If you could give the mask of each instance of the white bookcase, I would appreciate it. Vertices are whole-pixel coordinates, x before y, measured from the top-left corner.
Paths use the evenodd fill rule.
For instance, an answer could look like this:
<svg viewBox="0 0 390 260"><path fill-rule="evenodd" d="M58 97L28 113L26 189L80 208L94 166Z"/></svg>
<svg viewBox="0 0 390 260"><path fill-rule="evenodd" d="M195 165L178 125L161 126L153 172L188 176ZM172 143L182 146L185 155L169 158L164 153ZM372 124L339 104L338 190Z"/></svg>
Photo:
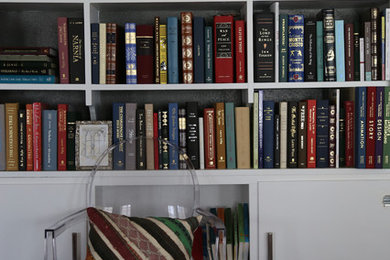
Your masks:
<svg viewBox="0 0 390 260"><path fill-rule="evenodd" d="M111 103L136 101L140 104L151 102L158 106L173 101L177 102L198 101L203 108L216 102L235 102L235 106L252 104L254 90L264 90L265 99L286 100L327 97L329 89L355 88L361 86L390 86L390 81L357 82L254 83L253 12L275 12L277 26L279 13L314 15L324 8L336 8L336 19L355 19L360 15L367 14L370 7L390 8L390 2L386 0L286 0L282 1L266 0L191 0L39 0L22 0L8 1L0 0L0 46L57 46L57 16L84 17L86 84L51 84L47 85L11 84L0 85L0 103L12 102L29 103L40 101L50 104L65 103L92 119L111 119ZM237 202L248 202L250 213L250 259L268 259L270 251L267 239L268 232L273 234L273 259L389 259L390 249L386 245L390 240L390 208L382 205L383 196L390 193L390 170L386 169L298 169L196 170L201 188L201 207L222 206L234 207ZM154 16L160 16L164 24L167 16L179 16L181 11L192 11L195 16L203 16L210 25L214 14L232 14L246 20L247 62L247 83L218 84L124 85L91 85L90 24L94 22L115 22L122 25L126 22L152 24ZM43 229L64 216L86 206L85 195L89 172L83 171L43 172L0 172L0 204L2 208L0 220L0 259L43 259ZM136 198L133 204L152 206L160 201L173 199L172 190L177 190L180 196L191 196L179 189L189 182L183 171L109 171L99 172L95 181L94 198L97 203L118 206L125 203L129 197ZM148 188L161 196L153 201L142 199ZM62 259L70 259L70 252L62 251ZM275 57L278 57L278 41L276 41ZM275 73L278 79L278 61L277 59Z"/></svg>

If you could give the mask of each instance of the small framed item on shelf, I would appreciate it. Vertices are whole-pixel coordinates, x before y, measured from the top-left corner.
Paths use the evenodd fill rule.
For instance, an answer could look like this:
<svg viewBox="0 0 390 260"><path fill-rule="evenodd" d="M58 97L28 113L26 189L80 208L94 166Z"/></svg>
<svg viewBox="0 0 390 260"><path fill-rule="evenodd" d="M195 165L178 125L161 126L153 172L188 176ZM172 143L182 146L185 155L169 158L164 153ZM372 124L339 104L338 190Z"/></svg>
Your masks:
<svg viewBox="0 0 390 260"><path fill-rule="evenodd" d="M76 121L76 170L88 170L92 169L95 165L100 156L108 149L112 142L112 121ZM99 170L101 169L108 170L112 169L112 154L108 153L102 160L100 163Z"/></svg>

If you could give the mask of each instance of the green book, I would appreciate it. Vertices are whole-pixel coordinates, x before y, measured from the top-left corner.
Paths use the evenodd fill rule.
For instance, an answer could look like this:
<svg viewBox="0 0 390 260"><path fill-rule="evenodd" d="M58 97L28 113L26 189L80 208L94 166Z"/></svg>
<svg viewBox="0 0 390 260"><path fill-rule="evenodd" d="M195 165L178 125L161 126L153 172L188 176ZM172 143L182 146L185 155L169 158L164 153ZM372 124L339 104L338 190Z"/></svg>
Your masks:
<svg viewBox="0 0 390 260"><path fill-rule="evenodd" d="M385 87L385 93L384 114L384 122L383 151L383 168L390 168L390 87Z"/></svg>
<svg viewBox="0 0 390 260"><path fill-rule="evenodd" d="M324 57L323 50L323 21L317 21L316 24L316 34L317 42L316 40L317 46L317 81L324 81L324 66L323 55Z"/></svg>
<svg viewBox="0 0 390 260"><path fill-rule="evenodd" d="M226 165L227 169L235 169L236 167L236 151L235 130L235 122L234 103L228 102L226 103L225 104L225 131L226 153Z"/></svg>
<svg viewBox="0 0 390 260"><path fill-rule="evenodd" d="M279 17L279 49L280 47L279 54L279 82L287 82L288 76L288 58L287 54L288 50L288 32L287 34L288 26L288 15L286 14L280 14Z"/></svg>

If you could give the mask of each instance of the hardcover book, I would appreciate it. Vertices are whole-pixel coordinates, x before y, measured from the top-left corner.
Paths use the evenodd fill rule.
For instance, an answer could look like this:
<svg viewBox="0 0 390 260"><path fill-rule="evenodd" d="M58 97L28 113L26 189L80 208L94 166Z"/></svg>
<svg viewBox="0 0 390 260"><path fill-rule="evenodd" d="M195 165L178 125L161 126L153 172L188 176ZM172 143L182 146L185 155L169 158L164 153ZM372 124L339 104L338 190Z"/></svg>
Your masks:
<svg viewBox="0 0 390 260"><path fill-rule="evenodd" d="M7 171L18 171L18 159L19 161L18 154L18 117L19 103L5 103L5 134L6 168Z"/></svg>
<svg viewBox="0 0 390 260"><path fill-rule="evenodd" d="M220 169L226 169L226 154L225 133L225 104L221 102L219 102L215 104L215 114L216 123L215 121L216 133L216 146L217 168Z"/></svg>
<svg viewBox="0 0 390 260"><path fill-rule="evenodd" d="M298 168L306 168L307 166L307 115L308 111L307 110L307 101L301 101L300 103L299 101L298 112Z"/></svg>
<svg viewBox="0 0 390 260"><path fill-rule="evenodd" d="M316 21L313 19L307 19L305 20L304 31L304 49L305 53L304 60L304 81L317 81L317 60L316 37Z"/></svg>
<svg viewBox="0 0 390 260"><path fill-rule="evenodd" d="M353 25L353 41L354 49L353 53L354 57L354 79L355 81L359 81L361 76L360 75L360 29L359 22L357 21L355 21Z"/></svg>
<svg viewBox="0 0 390 260"><path fill-rule="evenodd" d="M154 150L153 129L153 104L146 104L144 105L145 115L145 126L146 146L146 169L149 170L153 170L154 168Z"/></svg>
<svg viewBox="0 0 390 260"><path fill-rule="evenodd" d="M233 60L234 42L234 25L233 16L229 15L225 16L214 16L214 53L215 75L215 83L233 83L234 64Z"/></svg>
<svg viewBox="0 0 390 260"><path fill-rule="evenodd" d="M106 42L107 44L107 24L105 23L100 23L99 26L99 84L106 84L106 63L107 47Z"/></svg>
<svg viewBox="0 0 390 260"><path fill-rule="evenodd" d="M125 136L127 141L125 145L126 156L125 157L125 169L128 170L136 170L136 141L133 139L136 138L136 116L137 104L135 103L126 103L125 111L126 115Z"/></svg>
<svg viewBox="0 0 390 260"><path fill-rule="evenodd" d="M4 104L0 104L0 171L4 171L6 168L6 150L5 131L6 131L5 124L5 108Z"/></svg>
<svg viewBox="0 0 390 260"><path fill-rule="evenodd" d="M68 84L69 82L69 55L68 30L68 26L67 17L58 17L57 20L58 45L58 52L59 74L59 79L61 84Z"/></svg>
<svg viewBox="0 0 390 260"><path fill-rule="evenodd" d="M168 82L168 73L167 68L168 64L167 55L167 47L168 49L167 42L167 25L163 24L160 24L160 40L159 38L160 46L160 55L159 53L160 59L159 69L160 71L160 84L167 84Z"/></svg>
<svg viewBox="0 0 390 260"><path fill-rule="evenodd" d="M254 64L255 82L275 82L275 77L274 68L275 64L274 57L275 57L274 50L275 46L274 43L275 39L274 34L274 14L270 13L255 13L254 16Z"/></svg>
<svg viewBox="0 0 390 260"><path fill-rule="evenodd" d="M159 16L155 16L154 19L154 76L155 80L153 81L157 84L160 84L160 18Z"/></svg>
<svg viewBox="0 0 390 260"><path fill-rule="evenodd" d="M226 165L228 169L235 169L236 167L236 151L235 130L235 114L234 103L230 102L226 102L225 105L225 116L226 138Z"/></svg>
<svg viewBox="0 0 390 260"><path fill-rule="evenodd" d="M179 56L178 47L178 21L177 17L167 17L167 31L168 51L167 49L168 55L168 83L171 84L175 84L179 83L179 75L178 54Z"/></svg>
<svg viewBox="0 0 390 260"><path fill-rule="evenodd" d="M274 117L274 112L275 114L274 108L275 104L274 101L263 101L263 111L264 117L263 115L264 125L264 161L264 168L273 168L274 166L274 124L275 126Z"/></svg>
<svg viewBox="0 0 390 260"><path fill-rule="evenodd" d="M304 15L289 15L288 19L288 23L289 53L288 58L289 62L288 79L289 82L304 82L304 51L305 53L304 46Z"/></svg>
<svg viewBox="0 0 390 260"><path fill-rule="evenodd" d="M334 104L330 104L332 105L329 105L329 167L331 168L335 168L336 166L336 107ZM344 147L340 148L344 150Z"/></svg>
<svg viewBox="0 0 390 260"><path fill-rule="evenodd" d="M67 141L66 148L67 148L66 153L67 166L67 170L76 170L75 157L75 144L76 124L76 119L77 117L75 112L68 112L67 115L67 138L66 143Z"/></svg>
<svg viewBox="0 0 390 260"><path fill-rule="evenodd" d="M378 28L379 22L379 13L378 8L372 8L370 9L371 19L371 71L371 79L374 81L379 80L381 79L380 75L379 58L379 51L378 53L379 47L379 32Z"/></svg>
<svg viewBox="0 0 390 260"><path fill-rule="evenodd" d="M178 103L168 103L168 117L169 137L169 141L174 145L179 146L179 138L178 117ZM179 155L176 149L175 150L171 147L168 148L169 152L169 169L179 169Z"/></svg>
<svg viewBox="0 0 390 260"><path fill-rule="evenodd" d="M367 109L366 118L366 168L375 168L375 155L376 133L376 102L376 88L374 87L367 87L367 98L366 109Z"/></svg>
<svg viewBox="0 0 390 260"><path fill-rule="evenodd" d="M42 156L43 154L42 163L42 169L45 171L57 171L57 110L43 110L42 117Z"/></svg>
<svg viewBox="0 0 390 260"><path fill-rule="evenodd" d="M250 114L249 107L236 107L235 110L236 134L236 141L237 163L237 169L249 169L251 165L250 164Z"/></svg>
<svg viewBox="0 0 390 260"><path fill-rule="evenodd" d="M122 142L125 138L125 120L126 112L125 108L126 108L124 103L113 103L112 108L113 118L112 116L113 122L113 135L112 140L113 144L120 144L114 148L113 153L113 170L125 170L125 144Z"/></svg>
<svg viewBox="0 0 390 260"><path fill-rule="evenodd" d="M339 128L339 148L340 146L339 153L339 167L341 168L345 167L345 159L346 145L345 138L346 140L345 131L345 108L343 107L340 108Z"/></svg>
<svg viewBox="0 0 390 260"><path fill-rule="evenodd" d="M275 123L274 130L275 128L274 135L275 133L274 142L274 168L280 168L280 115L276 112L278 109L278 105L275 105L275 112L274 119Z"/></svg>
<svg viewBox="0 0 390 260"><path fill-rule="evenodd" d="M365 80L367 81L371 81L372 79L372 58L371 49L371 21L370 23L369 21L364 23L364 55L365 67L364 65L365 73Z"/></svg>
<svg viewBox="0 0 390 260"><path fill-rule="evenodd" d="M384 121L383 140L383 168L390 168L390 87L385 87L384 94Z"/></svg>
<svg viewBox="0 0 390 260"><path fill-rule="evenodd" d="M354 122L355 115L354 110L354 102L352 101L344 101L345 113L345 166L348 167L354 167L355 163L355 154L354 150L355 146L354 141L354 131L355 127ZM358 144L355 145L358 146Z"/></svg>
<svg viewBox="0 0 390 260"><path fill-rule="evenodd" d="M324 168L329 167L329 100L317 100L316 115L316 168Z"/></svg>
<svg viewBox="0 0 390 260"><path fill-rule="evenodd" d="M68 105L66 104L58 104L57 107L57 134L58 132L57 139L57 170L60 171L65 171L66 169L66 154L67 148L66 144L67 126L67 119Z"/></svg>
<svg viewBox="0 0 390 260"><path fill-rule="evenodd" d="M18 152L19 160L18 165L19 171L25 171L26 169L26 110L24 109L19 109L18 116Z"/></svg>
<svg viewBox="0 0 390 260"><path fill-rule="evenodd" d="M216 169L215 140L215 109L213 108L206 108L202 111L204 111L204 138L205 168L208 169Z"/></svg>
<svg viewBox="0 0 390 260"><path fill-rule="evenodd" d="M159 148L160 144L159 139L160 141L158 126L158 114L159 113L155 112L153 114L153 132L154 158L154 170L158 170L161 169L162 167L160 168L160 152Z"/></svg>
<svg viewBox="0 0 390 260"><path fill-rule="evenodd" d="M182 54L182 67L183 79L183 83L188 84L192 84L194 79L193 74L193 37L192 12L181 12L181 32Z"/></svg>
<svg viewBox="0 0 390 260"><path fill-rule="evenodd" d="M287 82L288 76L288 23L288 15L286 14L280 14L279 19L279 82Z"/></svg>
<svg viewBox="0 0 390 260"><path fill-rule="evenodd" d="M354 57L355 59L354 47L355 49L354 42L354 28L353 24L346 24L345 27L345 56L345 63L346 81L354 81L355 79L355 62ZM337 59L337 54L336 57Z"/></svg>
<svg viewBox="0 0 390 260"><path fill-rule="evenodd" d="M236 67L235 65L236 81L238 83L242 83L246 82L246 69L245 48L245 43L246 45L245 36L245 21L243 20L236 20L235 23L235 61Z"/></svg>
<svg viewBox="0 0 390 260"><path fill-rule="evenodd" d="M280 126L280 139L279 137L280 143L280 168L287 168L287 146L288 126L288 103L285 101L283 101L279 103Z"/></svg>
<svg viewBox="0 0 390 260"><path fill-rule="evenodd" d="M317 129L316 125L317 119L316 120L317 110L317 101L313 99L309 99L311 100L307 100L307 168L316 168L316 138L317 134L316 133Z"/></svg>
<svg viewBox="0 0 390 260"><path fill-rule="evenodd" d="M68 18L68 32L69 54L69 79L70 83L79 84L85 84L85 70L84 72L85 67L84 46L84 22L82 18Z"/></svg>
<svg viewBox="0 0 390 260"><path fill-rule="evenodd" d="M183 154L183 153L187 155L187 147L186 128L186 109L184 108L179 108L178 113L178 117L179 137L179 145L181 153L179 155L179 169L187 169L187 165L186 160Z"/></svg>
<svg viewBox="0 0 390 260"><path fill-rule="evenodd" d="M146 168L146 143L144 139L145 137L145 110L143 109L137 109L136 112L136 134L138 138L137 137L136 144L136 169L139 170L145 170Z"/></svg>
<svg viewBox="0 0 390 260"><path fill-rule="evenodd" d="M29 171L33 171L33 108L32 104L26 104L26 154L26 170ZM0 113L1 115L1 110Z"/></svg>
<svg viewBox="0 0 390 260"><path fill-rule="evenodd" d="M290 168L297 168L298 166L298 117L297 119L298 113L298 102L294 101L289 101L288 104L288 111L287 140L287 167Z"/></svg>
<svg viewBox="0 0 390 260"><path fill-rule="evenodd" d="M252 132L253 134L253 142L252 146L253 150L252 154L253 156L253 168L258 170L259 166L259 91L254 91L253 96L253 124L252 122L253 128Z"/></svg>
<svg viewBox="0 0 390 260"><path fill-rule="evenodd" d="M126 83L129 84L137 84L137 58L136 37L136 24L134 23L126 23L125 26L125 44L126 76Z"/></svg>
<svg viewBox="0 0 390 260"><path fill-rule="evenodd" d="M33 161L34 171L41 171L42 169L42 112L45 106L42 103L38 102L34 102L33 105Z"/></svg>
<svg viewBox="0 0 390 260"><path fill-rule="evenodd" d="M124 49L123 42L121 35L123 35L123 30L118 24L114 23L108 23L107 26L107 49L106 70L107 68L106 77L106 84L115 84L122 83L122 70L124 73L124 62L123 55L118 54Z"/></svg>
<svg viewBox="0 0 390 260"><path fill-rule="evenodd" d="M91 26L91 64L92 80L92 84L99 84L99 69L100 71L99 64L99 24L97 23L92 23ZM61 82L61 77L60 80Z"/></svg>
<svg viewBox="0 0 390 260"><path fill-rule="evenodd" d="M375 153L375 168L382 168L383 164L383 151L384 119L384 100L385 96L384 91L384 87L377 87L376 90L376 132Z"/></svg>
<svg viewBox="0 0 390 260"><path fill-rule="evenodd" d="M200 129L198 121L199 121L198 112L198 103L196 102L187 102L186 105L187 116L186 119L186 127L187 147L187 151L189 158L191 161L195 169L199 169L200 167L199 154L199 131L204 129Z"/></svg>
<svg viewBox="0 0 390 260"><path fill-rule="evenodd" d="M263 168L264 166L263 160L264 150L263 132L264 128L263 121L264 121L263 114L263 101L264 97L263 92L264 91L260 90L258 92L258 138L258 168Z"/></svg>
<svg viewBox="0 0 390 260"><path fill-rule="evenodd" d="M336 20L335 23L335 34L336 54L336 66L337 70L336 73L336 77L337 81L345 82L345 55L344 50L345 52L344 35L344 21L342 20Z"/></svg>
<svg viewBox="0 0 390 260"><path fill-rule="evenodd" d="M168 117L168 112L167 110L163 110L162 112L161 110L162 118L162 126L161 130L162 140L167 141L169 141L169 136ZM169 168L169 155L168 144L164 142L163 141L162 148L162 166L164 170L168 170Z"/></svg>
<svg viewBox="0 0 390 260"><path fill-rule="evenodd" d="M205 81L205 45L204 47L205 41L205 34L204 30L205 22L203 17L194 17L193 22L193 30L194 40L193 38L194 44L194 48L193 52L194 60L194 83L204 83Z"/></svg>
<svg viewBox="0 0 390 260"><path fill-rule="evenodd" d="M213 50L213 37L212 32L213 34L213 28L210 26L205 26L205 56L205 82L208 83L213 83L214 81L214 74L213 55L214 57Z"/></svg>
<svg viewBox="0 0 390 260"><path fill-rule="evenodd" d="M356 101L355 105L356 107L356 112L355 119L356 117L355 130L355 140L356 146L355 167L360 168L366 168L366 134L367 104L367 91L365 87L360 87L355 89L356 95L355 93Z"/></svg>
<svg viewBox="0 0 390 260"><path fill-rule="evenodd" d="M323 30L324 54L324 81L336 81L336 68L335 45L335 28L334 9L322 9L321 14L322 12Z"/></svg>
<svg viewBox="0 0 390 260"><path fill-rule="evenodd" d="M153 25L136 25L136 42L137 56L136 60L137 66L137 84L153 84L154 80L153 67L154 69L153 62Z"/></svg>

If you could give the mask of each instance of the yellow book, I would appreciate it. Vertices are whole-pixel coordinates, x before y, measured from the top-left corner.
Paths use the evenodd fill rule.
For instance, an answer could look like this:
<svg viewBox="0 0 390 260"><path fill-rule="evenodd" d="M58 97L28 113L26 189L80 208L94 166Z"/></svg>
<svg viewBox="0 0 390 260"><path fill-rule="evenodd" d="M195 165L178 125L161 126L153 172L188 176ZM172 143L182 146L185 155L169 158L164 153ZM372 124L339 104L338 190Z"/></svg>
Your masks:
<svg viewBox="0 0 390 260"><path fill-rule="evenodd" d="M167 36L166 25L162 24L160 24L160 84L167 84Z"/></svg>

